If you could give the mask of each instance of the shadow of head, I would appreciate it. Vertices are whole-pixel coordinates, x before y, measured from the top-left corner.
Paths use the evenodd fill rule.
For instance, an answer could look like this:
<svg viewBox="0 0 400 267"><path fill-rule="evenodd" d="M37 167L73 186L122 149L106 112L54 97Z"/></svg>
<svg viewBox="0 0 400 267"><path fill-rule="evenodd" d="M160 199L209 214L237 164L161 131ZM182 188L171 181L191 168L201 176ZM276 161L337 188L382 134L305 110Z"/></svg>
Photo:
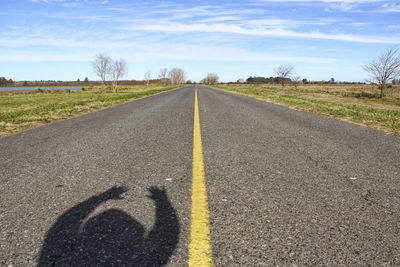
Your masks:
<svg viewBox="0 0 400 267"><path fill-rule="evenodd" d="M155 202L156 210L155 222L152 229L147 233L142 225L133 218L123 211L116 209L110 209L87 219L91 212L102 203L110 199L122 199L121 194L127 191L125 188L115 187L100 194L92 197L83 202L76 205L62 214L47 233L42 249L38 266L91 266L95 265L104 266L161 266L167 263L177 244L179 235L179 223L175 212L168 198L165 190L154 187L149 188L150 198Z"/></svg>

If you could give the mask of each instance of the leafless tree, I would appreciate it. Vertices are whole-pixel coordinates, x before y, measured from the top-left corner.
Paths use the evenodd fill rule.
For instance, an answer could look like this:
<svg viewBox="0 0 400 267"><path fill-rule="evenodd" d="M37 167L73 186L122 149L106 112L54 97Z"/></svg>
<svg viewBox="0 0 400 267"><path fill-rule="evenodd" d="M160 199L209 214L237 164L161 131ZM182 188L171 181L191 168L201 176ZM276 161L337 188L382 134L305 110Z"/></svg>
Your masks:
<svg viewBox="0 0 400 267"><path fill-rule="evenodd" d="M217 84L219 81L219 76L217 74L213 73L208 73L206 77L203 79L204 83L210 85Z"/></svg>
<svg viewBox="0 0 400 267"><path fill-rule="evenodd" d="M98 53L95 57L93 64L93 68L95 73L99 76L101 80L103 85L103 89L105 90L105 83L108 73L109 75L111 65L112 63L112 59L107 55L103 53Z"/></svg>
<svg viewBox="0 0 400 267"><path fill-rule="evenodd" d="M144 78L146 82L147 87L148 86L150 82L151 76L151 71L149 70L147 70L144 75Z"/></svg>
<svg viewBox="0 0 400 267"><path fill-rule="evenodd" d="M294 82L295 89L297 89L297 86L300 82L301 84L301 77L299 76L294 76L292 79L293 84Z"/></svg>
<svg viewBox="0 0 400 267"><path fill-rule="evenodd" d="M290 79L291 74L292 75L294 68L294 66L290 65L280 65L278 68L274 69L274 71L276 75L279 79L282 85L284 88L285 80Z"/></svg>
<svg viewBox="0 0 400 267"><path fill-rule="evenodd" d="M159 76L158 76L162 84L163 85L165 86L167 84L168 80L167 76L168 74L168 69L166 68L162 68L161 70L160 68Z"/></svg>
<svg viewBox="0 0 400 267"><path fill-rule="evenodd" d="M369 82L373 83L377 83L381 92L380 94L382 98L385 94L384 90L387 83L392 79L394 79L400 76L400 57L397 49L392 48L373 60L369 63L363 66L364 70L369 73L370 77Z"/></svg>
<svg viewBox="0 0 400 267"><path fill-rule="evenodd" d="M173 69L169 71L168 76L170 80L173 85L179 85L184 83L186 79L185 78L185 71L179 68L173 68Z"/></svg>
<svg viewBox="0 0 400 267"><path fill-rule="evenodd" d="M113 61L110 65L109 72L110 73L108 73L110 77L112 82L113 92L116 93L117 91L117 83L119 79L120 78L126 75L127 69L126 62L122 59L118 60Z"/></svg>

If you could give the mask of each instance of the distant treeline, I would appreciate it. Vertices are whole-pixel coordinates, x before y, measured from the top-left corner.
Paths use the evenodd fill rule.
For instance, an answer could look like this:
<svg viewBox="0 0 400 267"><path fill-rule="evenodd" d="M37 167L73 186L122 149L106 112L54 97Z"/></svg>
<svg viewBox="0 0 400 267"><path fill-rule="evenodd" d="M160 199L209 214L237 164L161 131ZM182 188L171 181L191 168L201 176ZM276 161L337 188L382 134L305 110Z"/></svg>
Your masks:
<svg viewBox="0 0 400 267"><path fill-rule="evenodd" d="M10 78L11 79L7 79L4 77L0 77L0 87L10 86L14 84L14 81Z"/></svg>
<svg viewBox="0 0 400 267"><path fill-rule="evenodd" d="M268 83L272 84L276 83L280 83L283 78L286 84L291 82L291 79L289 78L271 77L268 78L264 77L254 77L250 76L250 77L246 79L246 83L253 83L257 84Z"/></svg>
<svg viewBox="0 0 400 267"><path fill-rule="evenodd" d="M90 81L87 77L82 81L79 80L75 81L56 81L52 80L30 81L14 81L11 79L7 79L4 77L0 77L0 87L40 87L71 86L79 86L85 87L92 86L98 86L102 85L102 81ZM361 82L337 82L332 78L328 81L310 81L305 78L301 80L296 81L289 78L271 77L253 77L251 76L245 80L239 79L236 83L243 84L243 83L250 84L277 84L282 83L282 79L284 79L284 83L288 84L291 83L316 84L332 84L336 83L345 84L366 84ZM120 85L146 85L148 81L142 80L122 80L117 83ZM169 80L163 82L161 79L152 79L154 80L149 80L149 84L159 84L168 83ZM394 84L398 84L399 83L398 79L391 82ZM111 85L111 81L106 81L105 84L107 85ZM188 80L186 83L190 84L195 82ZM234 83L236 82L227 82L230 83Z"/></svg>
<svg viewBox="0 0 400 267"><path fill-rule="evenodd" d="M3 82L3 78L2 76L0 79L0 86L5 87L40 87L71 86L82 86L82 87L102 85L102 81L89 81L87 78L83 81L56 81L52 80L42 81L21 81L15 82L11 80L7 80L4 78L7 82ZM128 80L123 80L118 82L120 86L121 85L146 85L146 81ZM160 79L149 80L149 84L157 84L161 83ZM111 81L104 83L107 85L111 85Z"/></svg>
<svg viewBox="0 0 400 267"><path fill-rule="evenodd" d="M275 84L282 83L282 79L283 79L285 83L294 83L294 82L306 84L332 84L337 83L332 77L329 81L310 81L305 78L302 78L304 79L298 81L294 81L290 78L272 77L266 78L268 77L254 77L250 76L250 77L246 79L245 83L252 84ZM338 83L344 84L364 84L366 83L358 82L340 82ZM244 83L243 79L242 81L238 80L237 83Z"/></svg>

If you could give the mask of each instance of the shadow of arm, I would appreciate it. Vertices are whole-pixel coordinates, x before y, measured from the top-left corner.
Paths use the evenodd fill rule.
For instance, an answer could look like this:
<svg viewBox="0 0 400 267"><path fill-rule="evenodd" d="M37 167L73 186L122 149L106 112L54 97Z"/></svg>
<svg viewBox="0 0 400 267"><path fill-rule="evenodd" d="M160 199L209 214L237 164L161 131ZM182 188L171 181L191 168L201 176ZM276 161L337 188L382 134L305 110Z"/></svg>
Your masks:
<svg viewBox="0 0 400 267"><path fill-rule="evenodd" d="M178 242L180 228L178 219L176 213L167 196L165 189L162 190L156 187L149 188L151 195L148 197L155 201L156 211L156 220L154 225L147 237L145 242L146 246L145 253L147 258L146 263L157 266L166 264L176 247Z"/></svg>

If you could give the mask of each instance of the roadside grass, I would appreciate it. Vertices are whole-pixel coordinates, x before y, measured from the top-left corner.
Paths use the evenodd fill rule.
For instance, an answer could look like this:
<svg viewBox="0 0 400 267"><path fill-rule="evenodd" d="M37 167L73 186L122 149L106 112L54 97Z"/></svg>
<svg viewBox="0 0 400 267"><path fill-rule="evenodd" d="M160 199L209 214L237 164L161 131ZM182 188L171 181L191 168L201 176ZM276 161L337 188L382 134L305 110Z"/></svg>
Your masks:
<svg viewBox="0 0 400 267"><path fill-rule="evenodd" d="M13 91L0 91L0 136L3 136L42 125L46 123L57 121L73 117L82 114L102 109L143 97L178 88L179 86L168 87L156 85L151 85L147 86L120 86L118 93L114 93L109 89L104 91L99 87L91 87L88 89L70 92L57 90Z"/></svg>
<svg viewBox="0 0 400 267"><path fill-rule="evenodd" d="M380 98L378 89L371 85L346 85L337 84L333 85L302 85L297 87L289 86L282 87L273 85L265 86L237 85L217 85L216 88L236 93L253 97L270 102L284 105L298 110L302 110L340 119L373 128L400 135L400 87L389 88L386 98ZM392 93L390 89L393 89Z"/></svg>

